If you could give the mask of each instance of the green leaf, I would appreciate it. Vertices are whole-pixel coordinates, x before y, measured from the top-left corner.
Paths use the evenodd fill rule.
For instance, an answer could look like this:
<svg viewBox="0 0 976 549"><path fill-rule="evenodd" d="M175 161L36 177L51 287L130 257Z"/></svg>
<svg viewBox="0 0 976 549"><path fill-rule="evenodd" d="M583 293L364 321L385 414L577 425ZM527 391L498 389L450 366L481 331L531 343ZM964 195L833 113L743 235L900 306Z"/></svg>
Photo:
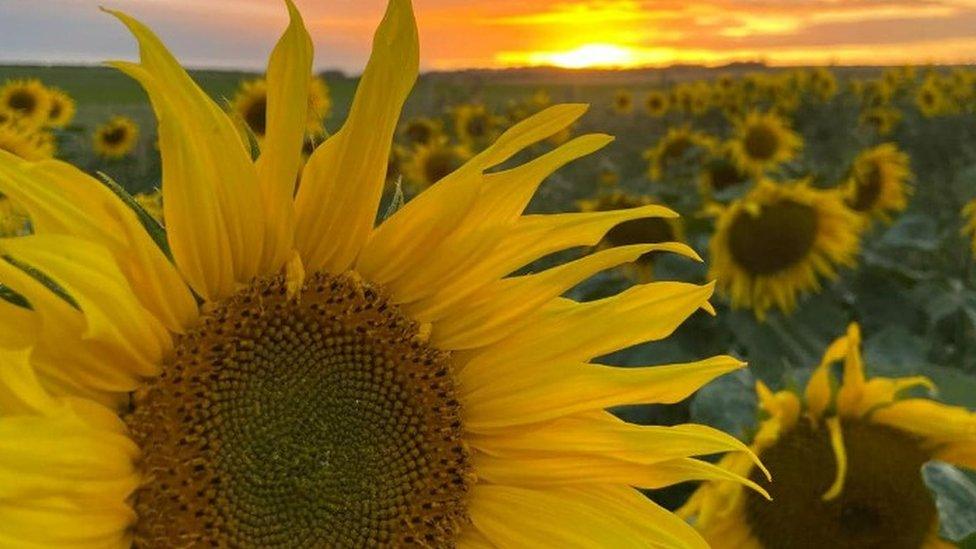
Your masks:
<svg viewBox="0 0 976 549"><path fill-rule="evenodd" d="M943 538L956 542L966 539L969 543L976 530L976 485L971 474L967 474L945 462L933 461L924 465L922 469L923 479L934 497L939 514L940 534Z"/></svg>
<svg viewBox="0 0 976 549"><path fill-rule="evenodd" d="M757 399L754 387L755 381L749 369L744 369L723 376L710 383L698 391L691 404L691 414L693 422L706 424L744 439L748 433L753 432L757 423Z"/></svg>
<svg viewBox="0 0 976 549"><path fill-rule="evenodd" d="M99 172L101 178L104 185L120 198L123 202L135 212L140 222L153 240L170 260L174 260L168 242L165 228L136 201L133 196L106 174Z"/></svg>

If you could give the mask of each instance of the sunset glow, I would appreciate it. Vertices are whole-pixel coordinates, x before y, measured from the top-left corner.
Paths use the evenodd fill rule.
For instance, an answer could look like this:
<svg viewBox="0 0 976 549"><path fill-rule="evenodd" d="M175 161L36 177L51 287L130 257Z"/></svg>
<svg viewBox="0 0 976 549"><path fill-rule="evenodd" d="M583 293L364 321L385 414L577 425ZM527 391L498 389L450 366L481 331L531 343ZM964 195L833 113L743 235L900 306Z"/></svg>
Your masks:
<svg viewBox="0 0 976 549"><path fill-rule="evenodd" d="M976 0L707 0L692 2L667 0L414 0L424 49L422 57L425 69L490 68L549 65L568 68L662 66L677 63L715 65L738 61L763 61L773 65L808 64L968 63L976 62ZM0 35L7 37L0 61L95 62L131 51L131 43L118 27L97 9L100 4L128 11L155 24L160 34L174 43L181 56L193 65L258 69L285 21L276 2L267 0L152 0L44 0L49 9L40 17L31 2L7 3L0 7ZM385 0L294 0L304 12L315 44L317 67L356 70L367 58L370 33L382 14ZM216 11L222 15L216 22L208 15ZM69 32L84 27L85 35Z"/></svg>

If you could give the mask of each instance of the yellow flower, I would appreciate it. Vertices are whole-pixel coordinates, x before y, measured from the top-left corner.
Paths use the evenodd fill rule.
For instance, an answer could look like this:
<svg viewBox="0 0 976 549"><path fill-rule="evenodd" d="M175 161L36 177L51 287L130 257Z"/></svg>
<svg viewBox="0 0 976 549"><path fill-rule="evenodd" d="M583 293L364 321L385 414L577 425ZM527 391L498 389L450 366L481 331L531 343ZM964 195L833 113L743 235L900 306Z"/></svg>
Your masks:
<svg viewBox="0 0 976 549"><path fill-rule="evenodd" d="M480 149L497 136L501 120L489 111L484 104L466 104L455 108L453 114L456 135L459 141L468 146Z"/></svg>
<svg viewBox="0 0 976 549"><path fill-rule="evenodd" d="M695 479L729 478L726 472L695 456L749 449L729 436L701 425L637 426L604 411L622 404L681 402L708 380L743 366L730 357L648 368L618 368L589 362L630 345L665 338L691 314L710 307L711 286L666 282L636 286L619 295L582 304L560 296L594 273L638 258L656 245L617 247L535 274L509 275L551 252L596 244L610 228L632 219L675 215L660 205L592 214L522 215L536 188L552 171L609 143L607 135L584 135L524 165L491 170L582 116L584 105L557 105L515 126L470 162L374 226L399 113L419 71L417 32L409 0L391 0L344 126L311 154L296 192L313 46L296 9L289 3L291 23L269 59L267 133L255 162L227 114L195 84L147 27L118 13L140 42L140 63L113 63L145 87L159 118L166 232L150 231L106 185L62 162L29 163L0 154L0 191L28 206L38 234L0 241L0 282L30 302L30 310L0 299L0 428L2 485L3 543L17 547L338 546L524 547L604 545L706 547L694 529L638 492Z"/></svg>
<svg viewBox="0 0 976 549"><path fill-rule="evenodd" d="M890 213L903 211L907 206L907 198L910 190L905 181L912 176L908 155L898 149L897 145L889 142L865 151L858 155L852 166L851 171L844 188L846 204L852 209L869 217L875 217L890 222Z"/></svg>
<svg viewBox="0 0 976 549"><path fill-rule="evenodd" d="M704 159L701 167L700 188L702 196L707 200L713 199L715 194L743 184L750 180L750 175L739 168L733 157L733 146L731 142L725 142Z"/></svg>
<svg viewBox="0 0 976 549"><path fill-rule="evenodd" d="M645 99L645 109L648 114L653 117L659 117L663 116L667 113L669 108L668 95L661 91L657 90L652 90L647 95Z"/></svg>
<svg viewBox="0 0 976 549"><path fill-rule="evenodd" d="M643 254L634 261L623 266L624 272L633 279L643 283L653 279L653 259L659 252L677 252L694 257L694 252L683 244L684 238L684 229L679 217L652 217L625 221L615 226L606 233L597 248L603 250L617 247L650 244L658 246L650 252ZM624 210L660 203L650 196L634 196L619 190L610 190L593 199L579 201L577 205L582 212L603 212Z"/></svg>
<svg viewBox="0 0 976 549"><path fill-rule="evenodd" d="M420 145L414 148L408 162L404 167L404 173L414 189L418 191L425 189L438 182L462 167L471 156L470 150L462 145L450 145L445 137L425 145Z"/></svg>
<svg viewBox="0 0 976 549"><path fill-rule="evenodd" d="M780 117L770 113L763 114L753 110L743 119L736 123L735 138L733 142L733 157L742 170L750 173L759 174L792 159L803 144L801 137L789 128L788 124Z"/></svg>
<svg viewBox="0 0 976 549"><path fill-rule="evenodd" d="M888 378L866 378L860 347L861 339L859 325L852 324L845 335L830 345L802 395L788 389L774 393L761 382L755 387L764 418L751 444L772 472L774 481L768 486L774 500L759 499L732 483L716 481L703 484L679 513L690 518L714 548L815 548L916 547L933 549L955 547L940 539L937 507L922 479L920 467L931 459L971 468L976 467L976 413L923 398L903 397L906 390L917 387L935 388L926 377ZM721 465L762 482L750 463L728 455ZM830 369L840 361L844 374L839 386Z"/></svg>
<svg viewBox="0 0 976 549"><path fill-rule="evenodd" d="M673 168L689 162L695 155L699 155L710 150L714 145L714 140L704 133L692 130L689 126L671 127L665 136L652 148L646 151L644 155L649 164L648 177L653 181L657 181L664 177Z"/></svg>
<svg viewBox="0 0 976 549"><path fill-rule="evenodd" d="M133 120L124 116L114 116L105 123L97 127L93 135L93 144L94 150L99 156L109 159L119 159L129 155L134 149L139 139L139 128Z"/></svg>
<svg viewBox="0 0 976 549"><path fill-rule="evenodd" d="M902 116L900 111L893 107L886 106L869 109L863 112L860 117L860 124L870 128L880 136L885 136L890 134L900 122Z"/></svg>
<svg viewBox="0 0 976 549"><path fill-rule="evenodd" d="M934 79L929 78L919 87L916 93L915 100L916 105L921 113L926 117L932 117L944 114L946 109L946 99L943 91Z"/></svg>
<svg viewBox="0 0 976 549"><path fill-rule="evenodd" d="M75 102L68 94L61 90L56 88L48 88L48 92L50 101L50 106L47 119L45 125L49 127L58 128L63 128L69 124L74 118L76 110Z"/></svg>
<svg viewBox="0 0 976 549"><path fill-rule="evenodd" d="M633 109L633 94L627 90L618 90L615 94L613 100L613 111L620 115L628 115L632 113Z"/></svg>
<svg viewBox="0 0 976 549"><path fill-rule="evenodd" d="M838 86L835 76L831 70L822 67L813 70L810 77L810 84L814 95L819 99L823 101L829 100L836 94Z"/></svg>
<svg viewBox="0 0 976 549"><path fill-rule="evenodd" d="M51 100L48 91L40 81L35 79L9 81L0 88L0 111L18 119L24 124L32 128L40 128L47 122L50 110Z"/></svg>
<svg viewBox="0 0 976 549"><path fill-rule="evenodd" d="M839 266L851 266L855 263L863 227L858 215L845 206L839 192L812 189L803 182L782 186L763 180L745 197L732 203L722 214L710 243L710 278L718 281L719 288L728 295L734 308L751 308L759 319L764 319L768 309L775 307L788 314L795 308L798 296L803 293L819 290L821 277L834 278Z"/></svg>
<svg viewBox="0 0 976 549"><path fill-rule="evenodd" d="M231 108L240 122L244 123L246 127L259 141L265 137L267 130L267 118L272 115L268 111L268 84L266 79L260 78L242 82L234 98L231 102ZM324 80L316 76L311 76L309 80L307 102L308 107L305 122L306 133L311 136L320 137L325 134L324 121L331 111L331 99L329 90Z"/></svg>
<svg viewBox="0 0 976 549"><path fill-rule="evenodd" d="M164 226L163 201L163 195L161 189L157 189L151 192L135 194L133 197L137 204L159 224Z"/></svg>
<svg viewBox="0 0 976 549"><path fill-rule="evenodd" d="M5 151L26 160L39 160L52 157L55 152L55 145L53 136L45 131L25 126L19 119L12 119L0 124L0 151Z"/></svg>
<svg viewBox="0 0 976 549"><path fill-rule="evenodd" d="M427 145L441 138L443 130L440 121L429 118L420 117L409 120L400 131L410 145Z"/></svg>

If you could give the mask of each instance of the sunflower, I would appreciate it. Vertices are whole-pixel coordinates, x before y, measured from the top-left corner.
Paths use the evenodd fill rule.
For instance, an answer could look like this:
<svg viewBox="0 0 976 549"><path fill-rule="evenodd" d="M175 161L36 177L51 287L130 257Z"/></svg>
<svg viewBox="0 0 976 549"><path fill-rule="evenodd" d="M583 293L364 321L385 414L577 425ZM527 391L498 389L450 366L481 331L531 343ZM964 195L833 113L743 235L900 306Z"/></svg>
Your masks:
<svg viewBox="0 0 976 549"><path fill-rule="evenodd" d="M692 130L689 126L671 127L654 147L644 152L644 158L649 162L648 177L653 181L658 181L668 173L672 168L685 164L691 164L696 158L714 147L714 139L704 133Z"/></svg>
<svg viewBox="0 0 976 549"><path fill-rule="evenodd" d="M897 108L884 106L873 108L863 111L860 116L860 124L872 129L880 136L885 136L890 134L900 122L902 117L901 113Z"/></svg>
<svg viewBox="0 0 976 549"><path fill-rule="evenodd" d="M48 88L48 92L50 101L50 106L45 126L55 128L63 128L69 124L74 118L76 110L75 102L68 94L61 90L56 88Z"/></svg>
<svg viewBox="0 0 976 549"><path fill-rule="evenodd" d="M614 95L612 106L615 113L621 115L628 115L632 113L633 109L633 94L627 90L618 90Z"/></svg>
<svg viewBox="0 0 976 549"><path fill-rule="evenodd" d="M762 180L743 198L732 203L720 216L710 243L711 263L709 278L718 281L719 288L728 295L733 306L752 309L760 320L764 319L768 310L774 306L787 313L794 309L799 294L819 289L821 277L834 278L838 266L852 266L855 262L864 225L857 214L845 206L839 192L813 189L804 182L781 185Z"/></svg>
<svg viewBox="0 0 976 549"><path fill-rule="evenodd" d="M668 95L661 91L657 90L651 90L645 98L645 110L648 115L657 118L664 116L668 111L669 106L668 99Z"/></svg>
<svg viewBox="0 0 976 549"><path fill-rule="evenodd" d="M114 116L105 123L97 127L93 135L93 144L95 152L101 157L109 159L119 159L129 155L134 149L139 139L139 128L133 120L124 116Z"/></svg>
<svg viewBox="0 0 976 549"><path fill-rule="evenodd" d="M401 133L406 140L411 145L427 145L441 138L443 133L442 125L439 120L423 117L410 119L402 128Z"/></svg>
<svg viewBox="0 0 976 549"><path fill-rule="evenodd" d="M802 144L800 136L791 130L785 120L774 114L752 111L736 123L735 139L733 143L733 155L741 170L759 174L793 158Z"/></svg>
<svg viewBox="0 0 976 549"><path fill-rule="evenodd" d="M445 137L427 145L418 146L414 148L407 163L403 168L404 174L414 190L420 191L429 187L461 168L472 156L470 149L462 145L451 145Z"/></svg>
<svg viewBox="0 0 976 549"><path fill-rule="evenodd" d="M872 547L939 548L955 547L939 538L938 510L919 472L923 463L934 459L969 468L976 467L972 449L976 444L976 414L963 408L945 405L925 398L904 398L907 389L934 386L926 377L892 378L866 378L860 349L861 339L859 325L852 324L845 335L829 346L819 367L815 370L802 396L789 390L772 393L761 381L755 387L764 416L751 446L770 468L776 480L769 487L773 502L758 499L729 482L709 482L701 486L679 513L692 518L713 548L830 548L849 549ZM728 468L762 482L751 464L728 455L721 463ZM839 388L831 370L838 361L844 366Z"/></svg>
<svg viewBox="0 0 976 549"><path fill-rule="evenodd" d="M680 218L651 217L647 218L629 220L615 226L608 231L598 245L598 249L606 249L647 244L666 244L680 246L684 238L684 229ZM596 198L578 201L577 205L582 212L603 212L625 210L660 203L651 196L634 196L620 190L613 189L600 195ZM624 271L632 278L639 281L650 281L653 277L653 262L656 252L643 254L632 263L623 265ZM663 249L657 252L669 250Z"/></svg>
<svg viewBox="0 0 976 549"><path fill-rule="evenodd" d="M19 119L12 119L0 124L0 150L5 151L26 160L39 160L52 157L55 152L55 145L53 136L45 131L28 127L21 123Z"/></svg>
<svg viewBox="0 0 976 549"><path fill-rule="evenodd" d="M243 123L250 132L259 140L263 139L267 133L268 84L266 79L260 78L242 82L230 106L239 123ZM307 103L308 107L305 122L305 130L308 135L320 137L326 132L323 123L331 110L331 100L329 90L325 82L320 77L312 76L309 82Z"/></svg>
<svg viewBox="0 0 976 549"><path fill-rule="evenodd" d="M907 196L910 191L905 181L912 176L908 155L898 149L897 145L889 142L867 150L858 155L851 168L850 175L845 186L845 201L849 207L869 217L876 217L890 222L890 213L904 210L907 206Z"/></svg>
<svg viewBox="0 0 976 549"><path fill-rule="evenodd" d="M138 205L160 225L164 225L163 202L163 195L161 189L156 189L150 192L137 194L132 197Z"/></svg>
<svg viewBox="0 0 976 549"><path fill-rule="evenodd" d="M751 176L739 168L733 157L733 147L731 142L726 142L714 149L704 160L701 167L700 188L702 196L707 200L713 199L715 194L740 186L750 180Z"/></svg>
<svg viewBox="0 0 976 549"><path fill-rule="evenodd" d="M33 128L41 127L47 122L50 110L51 99L46 87L37 79L10 81L0 88L0 112L5 112L9 116L17 118L24 124Z"/></svg>
<svg viewBox="0 0 976 549"><path fill-rule="evenodd" d="M932 117L940 115L944 113L946 109L946 98L944 92L934 79L929 78L916 90L915 103L920 112L926 117Z"/></svg>
<svg viewBox="0 0 976 549"><path fill-rule="evenodd" d="M832 71L824 67L820 67L812 71L810 78L810 85L815 96L822 101L826 101L832 98L837 92L838 86L836 78Z"/></svg>
<svg viewBox="0 0 976 549"><path fill-rule="evenodd" d="M500 124L499 118L491 113L484 104L465 104L454 109L453 116L457 139L467 146L481 149L497 136Z"/></svg>
<svg viewBox="0 0 976 549"><path fill-rule="evenodd" d="M701 425L637 426L618 419L604 409L629 403L681 401L708 380L743 366L728 356L682 365L624 369L590 363L590 359L645 341L663 339L698 309L707 309L712 287L670 282L637 286L617 296L581 304L560 296L586 277L659 248L694 254L671 243L615 248L535 274L508 276L520 267L557 250L595 244L609 228L631 219L674 215L658 205L603 213L522 216L535 189L552 170L608 144L606 135L584 135L526 165L485 173L584 114L584 105L556 105L512 128L470 162L374 227L389 151L400 111L418 72L417 32L409 0L391 0L344 126L309 158L295 194L313 49L298 12L290 2L291 23L269 59L267 136L255 163L226 113L199 88L146 26L117 13L140 42L141 63L113 63L144 86L159 116L166 232L152 231L104 184L59 161L31 164L0 154L0 191L18 195L37 222L37 235L1 241L0 282L32 304L28 310L1 300L0 440L13 451L1 452L3 544L17 546L406 546L706 546L691 527L635 490L730 476L694 456L749 449L734 438Z"/></svg>

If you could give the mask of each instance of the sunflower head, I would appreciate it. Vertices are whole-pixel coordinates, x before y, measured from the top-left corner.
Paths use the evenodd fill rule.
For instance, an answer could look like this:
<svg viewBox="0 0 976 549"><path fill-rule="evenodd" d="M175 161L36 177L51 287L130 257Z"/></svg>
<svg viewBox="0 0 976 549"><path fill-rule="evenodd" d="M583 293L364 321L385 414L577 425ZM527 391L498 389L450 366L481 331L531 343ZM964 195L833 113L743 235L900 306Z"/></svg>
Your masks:
<svg viewBox="0 0 976 549"><path fill-rule="evenodd" d="M76 110L76 106L74 100L65 92L56 88L48 88L50 104L46 126L56 128L63 128L69 124L74 118Z"/></svg>
<svg viewBox="0 0 976 549"><path fill-rule="evenodd" d="M692 165L703 155L714 148L714 139L706 134L693 130L689 126L671 127L655 146L645 152L645 158L649 162L648 177L653 181L658 181L667 175L669 171L680 166Z"/></svg>
<svg viewBox="0 0 976 549"><path fill-rule="evenodd" d="M944 92L935 79L929 78L916 90L915 103L920 112L926 117L932 117L941 115L947 110L947 102Z"/></svg>
<svg viewBox="0 0 976 549"><path fill-rule="evenodd" d="M703 159L701 170L700 188L706 200L711 199L716 195L737 187L750 180L750 174L740 169L739 165L735 162L733 154L733 143L727 142L716 148L708 156Z"/></svg>
<svg viewBox="0 0 976 549"><path fill-rule="evenodd" d="M847 208L838 192L813 189L803 182L781 185L762 181L743 198L732 203L720 216L710 244L711 258L710 278L716 279L720 288L728 295L733 306L752 309L758 318L763 319L769 309L775 307L785 312L794 310L799 294L820 289L820 279L835 277L838 266L849 266L855 262L863 226L858 215Z"/></svg>
<svg viewBox="0 0 976 549"><path fill-rule="evenodd" d="M471 156L470 149L462 145L451 145L446 138L442 138L425 145L421 145L414 148L404 170L407 179L416 190L425 189L443 179L461 167Z"/></svg>
<svg viewBox="0 0 976 549"><path fill-rule="evenodd" d="M633 94L628 90L619 90L614 94L612 106L614 112L620 115L629 115L633 110Z"/></svg>
<svg viewBox="0 0 976 549"><path fill-rule="evenodd" d="M875 217L890 221L890 214L904 210L907 206L909 188L906 182L912 176L909 164L909 157L893 143L886 143L865 151L858 155L853 164L845 188L845 202L851 208L869 217Z"/></svg>
<svg viewBox="0 0 976 549"><path fill-rule="evenodd" d="M0 112L4 112L13 117L17 118L24 124L30 127L42 127L48 120L51 107L51 100L48 89L37 79L28 79L9 81L0 88Z"/></svg>
<svg viewBox="0 0 976 549"><path fill-rule="evenodd" d="M926 461L936 459L967 467L976 466L972 452L966 450L976 443L976 413L923 398L905 398L906 390L919 387L935 388L925 377L896 378L866 377L860 347L860 328L854 323L845 335L830 345L802 395L789 390L773 393L760 381L755 388L764 417L751 445L770 469L775 480L770 486L773 502L757 500L731 483L711 482L700 487L680 513L692 517L707 541L718 547L794 548L940 547L937 506L921 478L920 468ZM761 482L750 464L728 457L724 464ZM833 373L838 362L843 373L839 383Z"/></svg>
<svg viewBox="0 0 976 549"><path fill-rule="evenodd" d="M645 99L645 111L651 116L656 118L664 115L668 112L669 106L669 99L667 94L659 90L652 90L647 95Z"/></svg>
<svg viewBox="0 0 976 549"><path fill-rule="evenodd" d="M94 151L100 156L107 159L119 159L128 155L134 150L139 138L139 128L133 119L123 116L114 116L106 122L97 127L93 135L93 143Z"/></svg>
<svg viewBox="0 0 976 549"><path fill-rule="evenodd" d="M838 87L837 81L833 72L826 68L820 67L811 72L810 83L814 95L819 99L823 101L829 100L836 94Z"/></svg>
<svg viewBox="0 0 976 549"><path fill-rule="evenodd" d="M859 119L861 125L871 129L880 136L886 136L893 132L901 120L902 116L901 111L894 107L886 106L868 109L862 112Z"/></svg>
<svg viewBox="0 0 976 549"><path fill-rule="evenodd" d="M423 117L410 119L403 127L401 133L409 145L427 145L441 138L443 134L442 126L439 120Z"/></svg>
<svg viewBox="0 0 976 549"><path fill-rule="evenodd" d="M774 114L752 111L736 124L734 143L734 157L742 170L752 173L761 173L793 158L802 144L802 139L790 128L785 120Z"/></svg>
<svg viewBox="0 0 976 549"><path fill-rule="evenodd" d="M5 151L26 160L35 161L53 157L56 147L53 135L43 130L28 126L22 123L19 118L13 118L0 124L0 150Z"/></svg>
<svg viewBox="0 0 976 549"><path fill-rule="evenodd" d="M592 361L633 345L662 340L698 310L711 311L712 286L671 282L636 285L615 296L584 302L569 299L566 292L592 276L658 250L696 257L691 248L672 242L613 247L540 271L516 275L546 256L597 244L613 228L627 221L676 215L657 205L591 213L524 215L538 187L557 168L609 145L609 135L582 135L521 165L508 161L583 117L585 105L555 105L516 125L462 166L376 224L396 125L419 70L418 34L410 0L391 0L343 127L302 162L313 45L296 6L286 1L291 21L268 61L266 132L255 159L226 111L201 89L149 29L127 15L112 12L137 36L141 61L112 63L144 86L158 116L165 228L157 226L126 194L61 161L31 163L0 153L0 192L28 208L36 234L0 240L0 284L23 297L29 309L0 298L0 431L6 451L0 453L4 505L25 512L3 513L2 544L20 547L163 547L584 546L606 539L621 547L702 547L695 530L639 492L697 479L737 478L699 457L749 449L732 437L700 425L644 426L628 423L606 410L628 405L682 402L709 380L744 366L729 356L661 367L621 368Z"/></svg>
<svg viewBox="0 0 976 549"><path fill-rule="evenodd" d="M267 82L264 78L245 81L241 83L231 103L231 107L237 118L253 135L259 139L263 138L266 132L267 100Z"/></svg>
<svg viewBox="0 0 976 549"><path fill-rule="evenodd" d="M461 142L467 146L480 148L496 137L500 126L500 121L498 117L489 111L485 105L479 103L462 105L454 109L453 115L456 135Z"/></svg>

